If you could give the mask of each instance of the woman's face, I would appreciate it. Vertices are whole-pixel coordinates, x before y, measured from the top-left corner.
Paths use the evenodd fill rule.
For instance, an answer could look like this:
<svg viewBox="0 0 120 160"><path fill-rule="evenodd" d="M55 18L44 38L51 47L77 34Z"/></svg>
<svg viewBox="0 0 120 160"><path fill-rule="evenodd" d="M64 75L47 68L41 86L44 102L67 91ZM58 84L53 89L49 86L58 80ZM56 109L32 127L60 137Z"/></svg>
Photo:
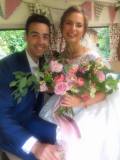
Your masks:
<svg viewBox="0 0 120 160"><path fill-rule="evenodd" d="M85 27L84 27L85 25L84 18L82 14L75 12L73 13L72 13L68 16L66 17L64 23L63 22L62 33L64 38L67 44L68 43L76 43L80 42L80 40L83 36L85 31Z"/></svg>

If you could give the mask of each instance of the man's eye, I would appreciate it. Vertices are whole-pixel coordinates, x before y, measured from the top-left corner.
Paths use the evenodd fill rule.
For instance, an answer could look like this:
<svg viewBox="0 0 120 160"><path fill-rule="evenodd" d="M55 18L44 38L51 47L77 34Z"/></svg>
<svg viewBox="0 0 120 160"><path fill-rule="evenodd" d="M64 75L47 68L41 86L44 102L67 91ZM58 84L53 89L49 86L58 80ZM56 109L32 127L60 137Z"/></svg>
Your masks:
<svg viewBox="0 0 120 160"><path fill-rule="evenodd" d="M35 34L31 34L32 37L38 37L40 35Z"/></svg>

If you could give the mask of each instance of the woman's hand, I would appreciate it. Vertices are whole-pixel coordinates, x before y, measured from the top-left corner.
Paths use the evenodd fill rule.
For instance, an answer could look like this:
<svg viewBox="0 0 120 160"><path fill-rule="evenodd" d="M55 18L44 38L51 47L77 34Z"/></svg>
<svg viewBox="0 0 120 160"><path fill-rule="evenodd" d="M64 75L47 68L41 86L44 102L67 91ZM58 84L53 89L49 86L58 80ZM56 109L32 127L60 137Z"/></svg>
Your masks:
<svg viewBox="0 0 120 160"><path fill-rule="evenodd" d="M86 100L82 100L80 97L80 96L66 94L64 95L61 101L61 104L59 105L66 107L81 107L79 106L83 107L87 107L87 106L95 104L105 99L106 95L104 93L100 92L96 94L95 97L90 97Z"/></svg>
<svg viewBox="0 0 120 160"><path fill-rule="evenodd" d="M82 101L80 97L75 95L65 94L62 99L60 105L66 107L76 107L81 105L82 103Z"/></svg>

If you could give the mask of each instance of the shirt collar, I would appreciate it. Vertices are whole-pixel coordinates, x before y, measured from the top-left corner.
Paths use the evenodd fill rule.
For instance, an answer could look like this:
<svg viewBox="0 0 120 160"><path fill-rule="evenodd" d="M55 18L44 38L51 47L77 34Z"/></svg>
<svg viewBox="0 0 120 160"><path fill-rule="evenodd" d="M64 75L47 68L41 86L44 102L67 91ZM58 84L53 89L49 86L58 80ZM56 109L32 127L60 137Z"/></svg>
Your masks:
<svg viewBox="0 0 120 160"><path fill-rule="evenodd" d="M37 63L35 62L29 54L27 50L26 51L26 55L31 69L32 71L32 68L38 68L39 66L39 59Z"/></svg>

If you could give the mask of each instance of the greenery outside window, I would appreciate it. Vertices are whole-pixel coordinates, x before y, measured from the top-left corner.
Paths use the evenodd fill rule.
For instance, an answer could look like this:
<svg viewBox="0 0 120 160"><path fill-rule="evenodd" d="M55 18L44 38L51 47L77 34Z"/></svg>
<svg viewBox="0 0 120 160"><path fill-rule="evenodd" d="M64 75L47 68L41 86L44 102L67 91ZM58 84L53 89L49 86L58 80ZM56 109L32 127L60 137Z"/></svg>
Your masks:
<svg viewBox="0 0 120 160"><path fill-rule="evenodd" d="M16 30L12 29L14 30L1 30L0 33L0 56L1 54L0 58L4 57L4 55L8 55L17 51L19 51L23 50L24 46L25 48L24 34L24 30L20 29L22 30Z"/></svg>
<svg viewBox="0 0 120 160"><path fill-rule="evenodd" d="M17 29L13 29L9 30L0 30L0 59L5 56L15 52L18 51L20 51L24 49L25 47L24 35L24 31L23 29L15 30ZM109 28L107 27L92 27L92 31L93 30L96 32L97 36L97 43L96 41L98 48L99 46L100 54L104 57L108 59L110 55L109 38Z"/></svg>

